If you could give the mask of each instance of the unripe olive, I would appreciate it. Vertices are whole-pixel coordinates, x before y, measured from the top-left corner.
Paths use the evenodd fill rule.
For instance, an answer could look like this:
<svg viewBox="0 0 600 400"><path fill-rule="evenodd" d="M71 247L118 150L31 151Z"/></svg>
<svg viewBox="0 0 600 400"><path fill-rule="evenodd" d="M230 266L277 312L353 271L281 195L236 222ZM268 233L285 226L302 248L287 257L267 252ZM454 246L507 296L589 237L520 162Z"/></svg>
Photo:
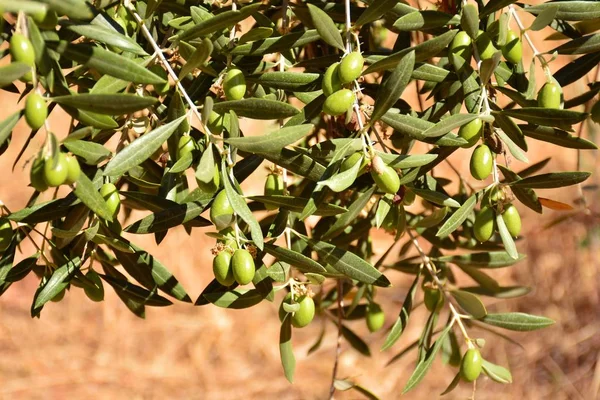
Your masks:
<svg viewBox="0 0 600 400"><path fill-rule="evenodd" d="M504 222L509 232L514 238L520 235L522 225L521 222L521 218L516 207L512 204L508 204L504 209L501 215Z"/></svg>
<svg viewBox="0 0 600 400"><path fill-rule="evenodd" d="M337 116L346 113L355 101L355 95L351 90L347 89L342 89L327 97L323 106L323 110L327 115Z"/></svg>
<svg viewBox="0 0 600 400"><path fill-rule="evenodd" d="M405 192L402 202L405 205L410 205L414 203L416 196L414 192L408 189L406 189Z"/></svg>
<svg viewBox="0 0 600 400"><path fill-rule="evenodd" d="M197 144L193 137L187 135L183 135L185 136L181 136L178 142L177 153L177 158L179 159L183 158L187 154L191 153L197 149Z"/></svg>
<svg viewBox="0 0 600 400"><path fill-rule="evenodd" d="M476 147L472 154L470 161L470 170L471 174L475 179L479 180L483 180L487 178L491 173L493 168L493 157L492 153L490 149L487 145L483 144Z"/></svg>
<svg viewBox="0 0 600 400"><path fill-rule="evenodd" d="M210 209L210 219L218 230L222 230L229 226L234 220L234 211L227 197L226 193L223 189L215 196L214 200Z"/></svg>
<svg viewBox="0 0 600 400"><path fill-rule="evenodd" d="M221 135L223 131L223 124L224 116L220 115L213 111L209 114L208 128L209 128L211 133L215 135Z"/></svg>
<svg viewBox="0 0 600 400"><path fill-rule="evenodd" d="M381 161L377 161L378 157L374 157L372 161L372 166L371 175L380 190L386 193L393 194L397 193L400 187L400 179L396 171L391 167L385 164Z"/></svg>
<svg viewBox="0 0 600 400"><path fill-rule="evenodd" d="M57 187L61 185L66 181L68 174L68 168L65 154L61 152L57 155L56 166L51 158L46 160L44 166L44 179L48 186L53 187Z"/></svg>
<svg viewBox="0 0 600 400"><path fill-rule="evenodd" d="M221 179L220 172L217 166L215 166L214 171L213 179L208 182L204 182L197 179L198 186L203 192L208 193L212 193L216 192L219 188ZM210 148L204 151L212 151Z"/></svg>
<svg viewBox="0 0 600 400"><path fill-rule="evenodd" d="M470 36L464 31L459 31L454 37L449 47L448 55L450 62L455 63L454 56L459 56L467 62L468 64L472 54L472 40Z"/></svg>
<svg viewBox="0 0 600 400"><path fill-rule="evenodd" d="M264 192L265 196L283 195L285 190L283 179L281 175L277 174L269 174L265 182ZM265 204L265 207L269 210L274 210L278 208L278 206L274 204Z"/></svg>
<svg viewBox="0 0 600 400"><path fill-rule="evenodd" d="M242 71L236 68L229 70L226 75L223 82L223 89L227 100L240 100L244 97L246 90L246 83L245 78Z"/></svg>
<svg viewBox="0 0 600 400"><path fill-rule="evenodd" d="M215 278L221 285L226 286L231 286L235 281L231 264L232 255L227 251L221 251L218 255L214 257L213 262L213 271Z"/></svg>
<svg viewBox="0 0 600 400"><path fill-rule="evenodd" d="M65 183L72 184L76 182L79 178L81 174L81 169L78 161L76 157L72 155L66 155L67 171L67 178Z"/></svg>
<svg viewBox="0 0 600 400"><path fill-rule="evenodd" d="M439 289L427 286L423 286L424 294L424 303L427 309L431 312L439 312L442 308L444 304L445 300L443 294Z"/></svg>
<svg viewBox="0 0 600 400"><path fill-rule="evenodd" d="M493 234L495 229L495 213L491 207L487 207L487 206L482 208L476 217L473 226L473 233L476 239L480 242L485 242L489 240Z"/></svg>
<svg viewBox="0 0 600 400"><path fill-rule="evenodd" d="M168 74L166 70L159 65L157 64L153 64L149 69L151 72L162 78L166 81L166 83L162 85L158 84L154 85L154 90L160 95L166 94L169 91L170 87L168 80Z"/></svg>
<svg viewBox="0 0 600 400"><path fill-rule="evenodd" d="M366 312L366 323L368 328L370 332L375 332L381 329L385 322L385 315L382 309L379 304L373 302L368 304Z"/></svg>
<svg viewBox="0 0 600 400"><path fill-rule="evenodd" d="M308 296L303 296L297 301L300 306L299 311L294 312L291 321L293 326L297 328L302 328L306 326L314 319L315 311L315 306L314 302L312 298Z"/></svg>
<svg viewBox="0 0 600 400"><path fill-rule="evenodd" d="M94 270L90 269L86 274L85 277L94 283L94 287L84 286L83 288L86 295L89 299L95 302L101 302L104 298L104 287L102 281L100 277Z"/></svg>
<svg viewBox="0 0 600 400"><path fill-rule="evenodd" d="M322 89L325 96L327 97L336 92L342 89L342 84L340 80L338 71L340 63L336 62L327 68L322 80Z"/></svg>
<svg viewBox="0 0 600 400"><path fill-rule="evenodd" d="M65 288L55 295L54 298L51 299L52 302L60 302L64 297L66 292L66 288Z"/></svg>
<svg viewBox="0 0 600 400"><path fill-rule="evenodd" d="M114 184L108 182L103 184L100 190L100 194L104 199L110 212L113 217L117 216L120 209L120 204L121 202L118 190Z"/></svg>
<svg viewBox="0 0 600 400"><path fill-rule="evenodd" d="M37 93L34 92L27 97L25 105L25 118L27 123L32 130L37 130L43 126L47 118L48 114L48 110L47 105L43 97Z"/></svg>
<svg viewBox="0 0 600 400"><path fill-rule="evenodd" d="M4 252L9 246L11 242L13 234L13 231L9 220L5 218L0 218L0 252Z"/></svg>
<svg viewBox="0 0 600 400"><path fill-rule="evenodd" d="M44 14L32 15L32 17L36 23L41 29L50 30L54 29L58 23L58 17L56 12L52 10L47 10Z"/></svg>
<svg viewBox="0 0 600 400"><path fill-rule="evenodd" d="M255 273L255 265L254 260L252 256L247 250L243 249L237 249L234 253L231 259L231 266L234 278L237 283L241 285L245 285L249 283L253 280Z"/></svg>
<svg viewBox="0 0 600 400"><path fill-rule="evenodd" d="M522 42L518 34L512 30L508 30L506 38L506 44L502 48L502 53L505 59L513 64L517 64L521 61L522 57Z"/></svg>
<svg viewBox="0 0 600 400"><path fill-rule="evenodd" d="M338 72L341 84L346 84L351 82L358 78L361 75L364 64L364 59L360 52L351 52L343 58L339 65Z"/></svg>
<svg viewBox="0 0 600 400"><path fill-rule="evenodd" d="M459 128L458 135L467 141L468 143L462 146L464 148L469 148L474 146L478 141L480 139L483 128L483 121L479 118L477 118Z"/></svg>
<svg viewBox="0 0 600 400"><path fill-rule="evenodd" d="M30 183L33 188L40 192L44 191L49 187L45 180L44 175L44 168L45 162L42 157L38 157L33 161L32 166L30 172Z"/></svg>
<svg viewBox="0 0 600 400"><path fill-rule="evenodd" d="M475 348L472 348L467 350L463 357L460 368L460 374L463 380L469 382L473 382L478 378L482 371L482 366L483 360L479 350Z"/></svg>
<svg viewBox="0 0 600 400"><path fill-rule="evenodd" d="M562 100L563 94L561 86L554 82L548 82L538 91L537 101L539 107L547 108L558 109L562 107Z"/></svg>
<svg viewBox="0 0 600 400"><path fill-rule="evenodd" d="M359 176L366 172L366 168L369 162L362 152L356 152L347 157L342 163L340 167L340 172L344 172L350 169L357 163L362 159L361 166L358 173Z"/></svg>
<svg viewBox="0 0 600 400"><path fill-rule="evenodd" d="M491 38L487 32L480 31L478 35L476 40L476 44L480 60L486 60L492 58L497 49L494 46Z"/></svg>
<svg viewBox="0 0 600 400"><path fill-rule="evenodd" d="M33 47L31 43L28 38L23 35L19 33L14 33L10 40L10 53L13 61L21 62L33 68L35 67L35 55ZM32 72L28 72L20 79L26 82L32 81Z"/></svg>
<svg viewBox="0 0 600 400"><path fill-rule="evenodd" d="M597 101L592 107L590 113L592 121L593 121L600 124L600 101Z"/></svg>

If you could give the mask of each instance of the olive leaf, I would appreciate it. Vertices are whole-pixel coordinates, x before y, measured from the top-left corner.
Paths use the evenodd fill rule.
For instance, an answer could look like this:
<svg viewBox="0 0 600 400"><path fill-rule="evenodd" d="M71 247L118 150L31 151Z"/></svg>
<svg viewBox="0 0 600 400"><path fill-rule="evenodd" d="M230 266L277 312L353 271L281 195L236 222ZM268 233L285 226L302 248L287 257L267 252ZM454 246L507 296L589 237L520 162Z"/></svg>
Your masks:
<svg viewBox="0 0 600 400"><path fill-rule="evenodd" d="M488 314L480 320L486 324L514 331L531 331L541 329L553 325L555 322L549 318L517 312L512 312L510 313Z"/></svg>
<svg viewBox="0 0 600 400"><path fill-rule="evenodd" d="M338 29L329 15L315 5L309 3L307 5L312 21L320 36L326 43L343 51L345 50L344 43Z"/></svg>
<svg viewBox="0 0 600 400"><path fill-rule="evenodd" d="M312 124L306 124L289 127L286 127L267 135L260 136L238 137L229 138L224 140L227 143L241 150L257 154L270 153L277 151L305 137L314 127Z"/></svg>
<svg viewBox="0 0 600 400"><path fill-rule="evenodd" d="M420 279L420 274L418 273L408 291L398 317L381 348L381 352L391 348L395 344L402 334L408 322L412 309L414 298Z"/></svg>
<svg viewBox="0 0 600 400"><path fill-rule="evenodd" d="M375 121L381 118L400 97L410 80L411 72L413 69L415 61L415 52L408 52L408 54L404 55L392 73L384 80L379 88L373 111L370 120Z"/></svg>

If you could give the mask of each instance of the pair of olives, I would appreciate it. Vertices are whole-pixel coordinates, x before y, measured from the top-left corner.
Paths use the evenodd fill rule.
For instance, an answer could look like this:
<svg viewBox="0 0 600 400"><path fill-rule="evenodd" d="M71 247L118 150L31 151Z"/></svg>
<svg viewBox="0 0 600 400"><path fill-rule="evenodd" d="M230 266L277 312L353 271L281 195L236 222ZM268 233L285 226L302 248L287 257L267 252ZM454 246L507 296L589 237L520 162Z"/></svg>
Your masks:
<svg viewBox="0 0 600 400"><path fill-rule="evenodd" d="M234 68L229 70L226 74L222 84L223 89L226 99L231 101L235 100L239 100L243 99L246 92L246 83L244 75L242 71L236 68Z"/></svg>
<svg viewBox="0 0 600 400"><path fill-rule="evenodd" d="M230 286L235 282L241 285L245 285L253 281L255 273L255 265L254 260L250 252L244 249L236 249L232 254L226 250L221 251L213 260L213 272L216 280L223 286Z"/></svg>
<svg viewBox="0 0 600 400"><path fill-rule="evenodd" d="M180 159L184 157L188 154L191 154L199 150L199 146L197 142L189 135L184 135L179 138L177 149L177 159Z"/></svg>
<svg viewBox="0 0 600 400"><path fill-rule="evenodd" d="M9 49L13 62L20 62L30 66L33 70L35 67L35 53L31 41L24 35L20 33L16 33L11 36ZM29 71L20 79L24 82L31 82L33 78L32 71Z"/></svg>
<svg viewBox="0 0 600 400"><path fill-rule="evenodd" d="M542 87L539 91L537 97L537 102L539 107L555 109L559 109L562 108L564 101L562 88L557 82L553 80L548 80Z"/></svg>
<svg viewBox="0 0 600 400"><path fill-rule="evenodd" d="M473 232L476 239L481 242L485 242L489 240L496 229L496 212L493 206L483 206L476 217L473 226ZM516 207L512 204L508 204L503 210L501 215L509 233L516 238L520 234L522 225L520 215Z"/></svg>
<svg viewBox="0 0 600 400"><path fill-rule="evenodd" d="M273 173L268 175L265 182L264 191L264 196L268 196L285 195L285 187L282 175L275 173ZM274 210L278 208L278 206L274 204L265 204L266 210Z"/></svg>
<svg viewBox="0 0 600 400"><path fill-rule="evenodd" d="M57 187L63 184L73 184L78 180L81 173L80 166L76 157L71 155L60 152L55 159L49 158L39 157L34 160L32 166L30 173L30 182L32 187L40 192L44 191L49 187Z"/></svg>
<svg viewBox="0 0 600 400"><path fill-rule="evenodd" d="M323 106L323 110L327 115L336 116L344 114L351 108L355 101L355 95L352 90L345 87L355 80L361 75L364 64L364 57L358 52L351 52L344 57L341 61L333 64L327 69L323 77L322 84L323 93L327 97Z"/></svg>
<svg viewBox="0 0 600 400"><path fill-rule="evenodd" d="M12 240L13 232L10 222L7 218L2 217L0 220L0 253L2 253L8 249Z"/></svg>
<svg viewBox="0 0 600 400"><path fill-rule="evenodd" d="M297 328L302 328L310 324L314 318L315 314L315 304L313 298L307 295L303 295L292 301L292 294L288 293L281 304L279 310L279 317L282 322L286 317L287 313L283 307L284 303L288 304L299 303L299 309L291 314L291 325Z"/></svg>
<svg viewBox="0 0 600 400"><path fill-rule="evenodd" d="M472 55L472 38L464 31L460 31L455 36L449 47L449 52L448 54L450 61L456 65L458 62L454 56L459 56L468 64ZM505 44L500 49L505 59L511 63L516 64L520 62L522 58L522 42L518 34L511 30L508 30ZM497 50L489 33L480 30L475 41L480 60L484 60L491 59Z"/></svg>

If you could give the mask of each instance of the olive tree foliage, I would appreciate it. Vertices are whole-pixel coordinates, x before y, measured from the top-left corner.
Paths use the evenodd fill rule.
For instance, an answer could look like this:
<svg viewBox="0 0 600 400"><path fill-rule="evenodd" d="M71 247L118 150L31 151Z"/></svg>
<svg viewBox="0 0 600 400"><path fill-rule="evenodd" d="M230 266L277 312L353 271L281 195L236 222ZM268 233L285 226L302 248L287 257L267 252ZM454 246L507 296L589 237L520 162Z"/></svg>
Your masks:
<svg viewBox="0 0 600 400"><path fill-rule="evenodd" d="M514 241L522 229L518 209L564 209L572 206L537 196L540 190L580 184L591 174L581 171L540 173L548 159L514 172L510 160L528 162L527 150L542 141L573 150L597 149L575 129L598 119L598 83L587 78L600 61L600 1L548 1L531 7L508 0L465 2L443 1L422 11L400 0L273 2L237 1L224 3L196 0L2 0L3 26L0 80L2 90L20 95L24 107L0 123L2 153L10 146L13 129L22 116L32 129L12 166L30 169L32 197L18 211L2 206L0 292L33 272L41 281L32 301L31 317L39 317L47 301L59 301L66 291L83 290L92 301L103 301L105 290L112 289L130 311L144 319L147 307L167 307L174 301L236 309L248 309L264 301L274 302L277 290L289 293L280 305L280 355L285 376L292 382L295 368L292 333L319 316L358 352L369 357L369 345L351 329L356 320L365 320L371 332L388 326L381 350L395 348L415 308L424 304L429 315L418 341L407 346L417 352L416 366L404 389L405 393L422 381L436 356L457 370L447 392L461 381L474 382L481 373L502 384L513 381L509 369L486 360L484 343L476 337L478 330L533 331L553 324L548 318L520 313L491 313L486 309L484 297L506 299L527 295L529 287L501 285L485 271L512 266L524 258ZM194 300L166 265L127 238L152 234L159 245L171 229L212 227L215 278ZM401 308L385 317L376 299L394 291L388 278L399 273L414 277ZM470 172L455 169L455 179L441 178L435 172L454 152L471 159ZM247 196L239 185L265 166L271 169L262 195ZM370 231L385 228L395 242L384 254L374 257ZM271 133L245 134L240 127L243 119L272 120L276 128ZM550 27L553 32L545 40L556 41L553 51L539 52L528 33ZM72 118L68 132L53 132L46 116L60 110ZM334 373L332 391L354 389L375 396ZM565 99L561 88L583 80L587 89L576 97ZM414 109L402 96L415 84L422 101ZM35 243L35 254L21 254L19 244L26 239ZM131 210L146 211L144 218L131 222ZM472 282L457 282L455 271L466 273ZM559 69L552 61L566 57L571 63ZM384 47L384 38L396 34L392 49ZM527 13L536 17L530 27L521 22Z"/></svg>

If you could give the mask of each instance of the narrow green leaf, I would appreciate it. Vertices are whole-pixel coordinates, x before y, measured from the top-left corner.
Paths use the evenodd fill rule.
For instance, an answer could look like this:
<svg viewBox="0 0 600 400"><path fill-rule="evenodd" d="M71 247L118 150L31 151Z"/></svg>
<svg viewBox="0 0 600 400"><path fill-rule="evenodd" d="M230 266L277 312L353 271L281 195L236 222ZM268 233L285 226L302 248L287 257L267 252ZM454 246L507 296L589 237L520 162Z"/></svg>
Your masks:
<svg viewBox="0 0 600 400"><path fill-rule="evenodd" d="M516 260L520 256L517 250L516 245L500 213L497 213L496 218L496 225L502 241L504 245L506 251L509 256Z"/></svg>
<svg viewBox="0 0 600 400"><path fill-rule="evenodd" d="M290 264L305 273L323 273L327 271L322 265L308 257L304 256L304 255L293 250L267 243L265 245L265 251L279 260Z"/></svg>
<svg viewBox="0 0 600 400"><path fill-rule="evenodd" d="M355 222L359 215L369 202L375 191L375 185L368 190L360 195L350 206L347 212L339 216L333 225L322 235L322 239L325 240L330 239L338 234L346 227Z"/></svg>
<svg viewBox="0 0 600 400"><path fill-rule="evenodd" d="M511 183L510 185L513 187L539 189L558 188L577 184L586 180L591 174L590 172L581 172L576 171L572 172L566 172L550 173L528 177Z"/></svg>
<svg viewBox="0 0 600 400"><path fill-rule="evenodd" d="M283 148L307 136L309 132L313 129L314 125L309 124L285 127L267 135L230 138L223 140L227 143L243 151L258 154L269 153L279 151Z"/></svg>
<svg viewBox="0 0 600 400"><path fill-rule="evenodd" d="M60 96L52 98L52 101L62 105L70 106L75 108L100 114L115 115L127 114L147 108L157 103L159 101L152 97L144 97L131 94L78 94L74 95Z"/></svg>
<svg viewBox="0 0 600 400"><path fill-rule="evenodd" d="M269 38L273 33L273 29L269 27L255 27L250 30L241 36L238 41L238 46L246 43L264 39Z"/></svg>
<svg viewBox="0 0 600 400"><path fill-rule="evenodd" d="M112 153L101 144L89 141L79 140L71 140L63 143L64 146L72 153L82 158L85 163L89 165L95 165L109 158Z"/></svg>
<svg viewBox="0 0 600 400"><path fill-rule="evenodd" d="M205 209L205 205L200 203L192 202L183 204L178 204L173 207L167 208L147 216L133 223L124 229L125 232L140 234L147 234L165 231L169 229L186 223L195 219L195 226L212 226L211 222L199 216Z"/></svg>
<svg viewBox="0 0 600 400"><path fill-rule="evenodd" d="M134 53L134 54L143 56L147 54L141 46L134 40L120 33L114 29L108 29L103 26L90 24L70 24L64 23L64 28L89 39L95 40L120 49L126 51Z"/></svg>
<svg viewBox="0 0 600 400"><path fill-rule="evenodd" d="M354 25L358 27L365 25L378 19L391 9L397 4L397 0L374 0L362 13L356 21Z"/></svg>
<svg viewBox="0 0 600 400"><path fill-rule="evenodd" d="M4 144L11 134L14 128L20 119L23 111L18 111L8 116L4 121L0 122L0 147Z"/></svg>
<svg viewBox="0 0 600 400"><path fill-rule="evenodd" d="M504 367L494 364L484 359L482 365L483 371L488 377L496 382L505 384L512 383L512 376L509 370Z"/></svg>
<svg viewBox="0 0 600 400"><path fill-rule="evenodd" d="M461 207L453 213L439 229L436 235L438 237L446 237L457 229L467 218L472 212L477 203L477 194L473 194L473 195L469 197Z"/></svg>
<svg viewBox="0 0 600 400"><path fill-rule="evenodd" d="M479 115L475 114L454 114L442 120L433 126L422 132L422 135L426 137L438 137L443 135L449 132L454 129L458 128L479 117Z"/></svg>
<svg viewBox="0 0 600 400"><path fill-rule="evenodd" d="M584 55L569 63L553 74L553 78L563 87L573 83L579 80L600 63L600 52L597 52Z"/></svg>
<svg viewBox="0 0 600 400"><path fill-rule="evenodd" d="M13 82L19 79L27 73L31 71L31 67L25 63L19 62L13 62L0 68L0 87L4 87L9 85Z"/></svg>
<svg viewBox="0 0 600 400"><path fill-rule="evenodd" d="M531 25L528 29L532 31L538 31L544 28L552 22L556 16L558 11L558 7L547 7L537 15L535 19Z"/></svg>
<svg viewBox="0 0 600 400"><path fill-rule="evenodd" d="M546 317L532 315L518 312L513 312L509 313L489 314L480 320L487 324L498 327L514 331L532 331L544 328L552 325L556 322Z"/></svg>
<svg viewBox="0 0 600 400"><path fill-rule="evenodd" d="M462 8L462 12L460 24L462 29L473 39L477 37L479 29L479 17L478 13L477 6L470 4L465 4Z"/></svg>
<svg viewBox="0 0 600 400"><path fill-rule="evenodd" d="M371 356L370 350L368 344L359 336L346 326L347 325L342 324L341 327L342 336L346 339L353 348L363 355L369 357Z"/></svg>
<svg viewBox="0 0 600 400"><path fill-rule="evenodd" d="M511 4L515 3L518 0L490 0L480 11L480 18L482 19L486 16Z"/></svg>
<svg viewBox="0 0 600 400"><path fill-rule="evenodd" d="M478 319L482 318L487 315L487 311L484 305L479 298L475 295L471 293L459 290L453 290L449 293L453 296L460 306L463 309L474 317Z"/></svg>
<svg viewBox="0 0 600 400"><path fill-rule="evenodd" d="M460 266L480 268L492 268L490 269L501 268L511 266L525 258L525 255L520 254L516 260L503 251L490 251L492 252L476 253L438 257L435 259L442 262L454 263Z"/></svg>
<svg viewBox="0 0 600 400"><path fill-rule="evenodd" d="M415 52L410 52L403 56L392 73L386 78L379 88L374 107L371 118L371 121L376 121L380 119L400 97L402 93L410 81L411 73L414 67L415 59Z"/></svg>
<svg viewBox="0 0 600 400"><path fill-rule="evenodd" d="M209 293L204 294L204 298L213 304L219 307L233 309L242 309L251 307L261 302L265 297L256 289L238 289L240 288L229 291Z"/></svg>
<svg viewBox="0 0 600 400"><path fill-rule="evenodd" d="M581 150L588 149L594 150L598 149L596 144L583 138L569 134L568 132L555 128L531 125L528 124L519 126L522 132L528 137L538 140L558 145L558 146L566 148L583 149Z"/></svg>
<svg viewBox="0 0 600 400"><path fill-rule="evenodd" d="M79 257L68 260L66 263L54 271L52 275L44 285L40 291L36 293L31 311L31 315L34 316L38 315L45 304L56 296L60 292L67 287L71 278L80 267L81 261Z"/></svg>
<svg viewBox="0 0 600 400"><path fill-rule="evenodd" d="M312 21L320 36L326 43L343 51L345 50L344 43L340 33L331 17L324 11L312 4L308 3L307 5Z"/></svg>
<svg viewBox="0 0 600 400"><path fill-rule="evenodd" d="M322 76L316 73L300 72L278 71L280 72L266 72L259 75L253 75L246 78L247 82L259 84L264 87L299 92L313 91L320 88L318 85Z"/></svg>
<svg viewBox="0 0 600 400"><path fill-rule="evenodd" d="M524 7L526 11L535 15L538 15L549 8L558 8L555 17L556 19L568 21L577 21L600 18L600 3L593 1L552 1L528 7Z"/></svg>
<svg viewBox="0 0 600 400"><path fill-rule="evenodd" d="M415 11L405 15L396 20L393 25L397 30L404 31L427 30L442 27L451 24L455 24L459 22L459 19L454 16L443 12L432 10L425 10L421 11Z"/></svg>
<svg viewBox="0 0 600 400"><path fill-rule="evenodd" d="M455 208L460 208L460 203L443 193L433 191L424 189L411 188L412 191L418 196L422 198L435 204L442 205Z"/></svg>
<svg viewBox="0 0 600 400"><path fill-rule="evenodd" d="M108 221L113 221L113 216L110 210L109 210L106 202L100 194L99 189L84 173L81 173L75 187L74 194L91 210L100 217Z"/></svg>
<svg viewBox="0 0 600 400"><path fill-rule="evenodd" d="M280 330L279 344L280 358L286 379L291 383L293 383L296 361L293 351L292 344L292 333L291 318L288 316L282 323Z"/></svg>
<svg viewBox="0 0 600 400"><path fill-rule="evenodd" d="M181 69L178 76L180 80L181 79L186 76L195 69L205 64L208 59L212 53L214 48L211 39L205 38L199 42L191 55Z"/></svg>
<svg viewBox="0 0 600 400"><path fill-rule="evenodd" d="M232 10L223 12L217 15L202 21L189 29L185 30L173 38L181 41L184 40L188 41L202 36L206 36L234 25L250 16L253 12L258 10L261 6L261 4L255 4L244 7L240 10Z"/></svg>
<svg viewBox="0 0 600 400"><path fill-rule="evenodd" d="M220 114L233 110L238 116L262 120L268 120L281 119L293 116L299 113L299 110L287 103L263 98L249 98L245 99L232 101L225 101L214 104L213 110Z"/></svg>
<svg viewBox="0 0 600 400"><path fill-rule="evenodd" d="M381 351L385 351L393 346L401 336L407 325L412 309L415 294L419 285L420 278L420 274L417 274L406 296L398 317L392 328L387 336L385 341L381 348Z"/></svg>
<svg viewBox="0 0 600 400"><path fill-rule="evenodd" d="M172 305L171 301L161 296L154 292L145 289L125 280L117 278L107 275L99 274L100 277L111 286L114 290L127 298L130 298L139 303L144 305L151 306L162 307Z"/></svg>
<svg viewBox="0 0 600 400"><path fill-rule="evenodd" d="M268 38L264 40L236 46L231 50L231 54L240 55L246 55L258 56L286 51L290 49L304 46L320 39L319 33L315 30L310 30L290 33L279 37Z"/></svg>
<svg viewBox="0 0 600 400"><path fill-rule="evenodd" d="M285 208L293 212L298 213L302 212L308 201L308 199L290 196L280 196L274 195L272 196L248 196L249 199L263 203L277 206ZM333 204L321 204L317 209L313 215L322 216L332 216L344 213L348 210L347 209Z"/></svg>
<svg viewBox="0 0 600 400"><path fill-rule="evenodd" d="M528 188L517 187L513 187L512 191L515 196L522 203L531 209L539 213L542 213L542 206L536 194L532 189ZM520 176L515 173L502 165L498 165L498 167L508 182L514 182L520 180Z"/></svg>
<svg viewBox="0 0 600 400"><path fill-rule="evenodd" d="M337 192L341 192L345 190L351 186L355 181L357 177L363 161L364 156L350 168L346 171L340 172L325 180L318 182L318 185L325 186L329 187L332 191Z"/></svg>

